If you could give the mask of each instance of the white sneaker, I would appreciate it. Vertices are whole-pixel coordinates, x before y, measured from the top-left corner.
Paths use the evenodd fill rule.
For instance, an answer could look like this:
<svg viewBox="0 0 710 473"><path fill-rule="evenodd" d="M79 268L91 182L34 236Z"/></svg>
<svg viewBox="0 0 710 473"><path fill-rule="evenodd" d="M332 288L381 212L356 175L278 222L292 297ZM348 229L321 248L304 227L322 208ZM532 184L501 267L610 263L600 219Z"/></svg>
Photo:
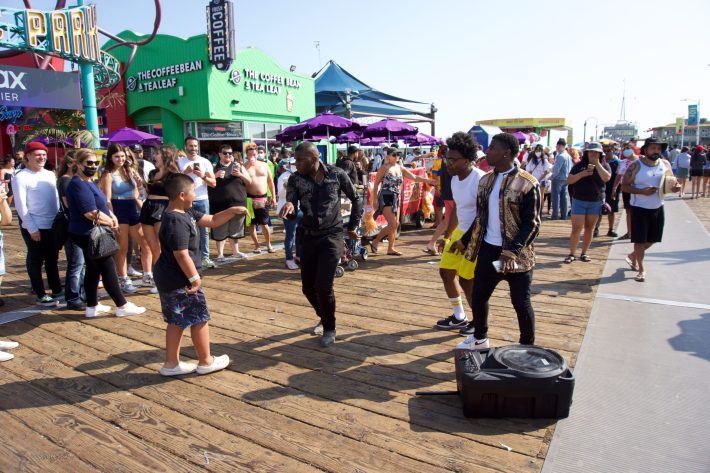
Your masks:
<svg viewBox="0 0 710 473"><path fill-rule="evenodd" d="M123 293L130 294L136 293L138 289L134 286L131 280L127 277L123 279L122 279L120 283L120 287Z"/></svg>
<svg viewBox="0 0 710 473"><path fill-rule="evenodd" d="M127 272L128 277L135 278L137 278L143 276L143 273L139 272L141 271L138 271L131 266L129 266Z"/></svg>
<svg viewBox="0 0 710 473"><path fill-rule="evenodd" d="M488 338L477 340L473 335L469 335L465 340L457 345L455 349L476 350L481 350L489 348L489 340Z"/></svg>
<svg viewBox="0 0 710 473"><path fill-rule="evenodd" d="M111 307L106 305L100 304L100 302L97 306L93 307L86 307L85 312L85 317L92 318L97 316L111 313Z"/></svg>
<svg viewBox="0 0 710 473"><path fill-rule="evenodd" d="M158 294L158 290L156 286L153 286L151 287L149 292L152 294Z"/></svg>
<svg viewBox="0 0 710 473"><path fill-rule="evenodd" d="M0 351L0 362L8 361L14 358L14 355L10 353L2 351Z"/></svg>
<svg viewBox="0 0 710 473"><path fill-rule="evenodd" d="M203 269L212 269L217 267L217 266L212 260L208 258L204 258L202 261L202 265Z"/></svg>
<svg viewBox="0 0 710 473"><path fill-rule="evenodd" d="M291 260L286 260L285 263L286 267L290 270L295 270L299 269L299 267L293 259L289 259Z"/></svg>
<svg viewBox="0 0 710 473"><path fill-rule="evenodd" d="M226 368L231 362L227 354L213 357L213 361L211 365L202 366L198 365L196 369L197 374L202 375L212 373Z"/></svg>
<svg viewBox="0 0 710 473"><path fill-rule="evenodd" d="M178 366L171 368L161 367L159 371L160 375L165 376L176 376L188 374L195 372L197 368L197 364L180 362Z"/></svg>
<svg viewBox="0 0 710 473"><path fill-rule="evenodd" d="M10 341L0 341L0 350L14 349L18 347L19 343L18 342Z"/></svg>
<svg viewBox="0 0 710 473"><path fill-rule="evenodd" d="M116 317L123 317L135 315L139 315L145 312L147 308L138 306L131 302L128 302L122 307L117 308L115 313Z"/></svg>

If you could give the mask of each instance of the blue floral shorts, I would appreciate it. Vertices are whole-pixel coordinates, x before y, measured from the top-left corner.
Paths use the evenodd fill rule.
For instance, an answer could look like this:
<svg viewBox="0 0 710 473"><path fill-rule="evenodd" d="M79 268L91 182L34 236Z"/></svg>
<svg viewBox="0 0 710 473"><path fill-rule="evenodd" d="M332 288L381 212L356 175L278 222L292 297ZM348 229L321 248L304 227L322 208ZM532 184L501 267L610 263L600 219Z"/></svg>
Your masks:
<svg viewBox="0 0 710 473"><path fill-rule="evenodd" d="M159 293L163 318L166 323L175 325L185 329L194 325L209 321L210 317L208 310L205 295L201 287L196 294L187 294L185 289L180 289L166 293Z"/></svg>

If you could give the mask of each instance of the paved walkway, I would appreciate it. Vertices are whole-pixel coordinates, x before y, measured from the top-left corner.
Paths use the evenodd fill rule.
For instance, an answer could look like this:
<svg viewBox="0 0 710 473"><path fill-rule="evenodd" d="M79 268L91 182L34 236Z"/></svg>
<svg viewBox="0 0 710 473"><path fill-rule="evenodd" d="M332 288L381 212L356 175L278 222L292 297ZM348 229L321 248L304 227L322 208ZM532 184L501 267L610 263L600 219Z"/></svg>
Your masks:
<svg viewBox="0 0 710 473"><path fill-rule="evenodd" d="M631 250L628 241L613 244L599 287L575 370L577 381L571 417L558 423L542 473L565 472L709 472L710 468L707 440L710 435L710 409L706 408L710 385L710 282L707 277L710 266L710 234L685 203L677 199L667 201L664 242L652 248L646 258L647 274L646 283L637 283L623 258Z"/></svg>

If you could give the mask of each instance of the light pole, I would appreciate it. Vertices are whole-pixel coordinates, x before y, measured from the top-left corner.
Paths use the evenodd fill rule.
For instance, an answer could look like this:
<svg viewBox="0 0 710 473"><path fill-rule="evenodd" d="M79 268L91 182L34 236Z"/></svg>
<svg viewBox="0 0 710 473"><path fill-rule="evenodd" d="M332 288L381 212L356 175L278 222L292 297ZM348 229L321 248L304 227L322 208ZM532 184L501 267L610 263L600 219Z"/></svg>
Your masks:
<svg viewBox="0 0 710 473"><path fill-rule="evenodd" d="M598 120L596 117L590 116L585 119L584 124L584 131L583 142L586 143L587 141L586 131L587 125L587 121L591 119L595 119L595 140L597 135L598 137Z"/></svg>
<svg viewBox="0 0 710 473"><path fill-rule="evenodd" d="M691 103L695 102L697 108L696 109L696 115L697 113L696 119L697 121L695 125L696 125L696 142L697 140L696 146L700 146L700 108L699 110L700 104L700 99L695 100L685 98L687 99L681 99L682 102L691 102Z"/></svg>

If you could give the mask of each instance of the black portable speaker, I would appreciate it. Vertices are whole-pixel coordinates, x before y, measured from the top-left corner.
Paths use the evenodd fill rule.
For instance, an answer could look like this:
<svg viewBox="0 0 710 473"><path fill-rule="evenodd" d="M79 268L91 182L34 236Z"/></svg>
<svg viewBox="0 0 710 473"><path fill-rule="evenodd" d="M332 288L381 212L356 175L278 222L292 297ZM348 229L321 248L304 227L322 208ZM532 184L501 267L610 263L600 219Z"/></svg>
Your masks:
<svg viewBox="0 0 710 473"><path fill-rule="evenodd" d="M556 351L532 345L513 345L477 351L455 349L455 363L458 392L463 406L463 412L466 417L491 417L564 418L568 416L574 387L574 376L563 357Z"/></svg>

